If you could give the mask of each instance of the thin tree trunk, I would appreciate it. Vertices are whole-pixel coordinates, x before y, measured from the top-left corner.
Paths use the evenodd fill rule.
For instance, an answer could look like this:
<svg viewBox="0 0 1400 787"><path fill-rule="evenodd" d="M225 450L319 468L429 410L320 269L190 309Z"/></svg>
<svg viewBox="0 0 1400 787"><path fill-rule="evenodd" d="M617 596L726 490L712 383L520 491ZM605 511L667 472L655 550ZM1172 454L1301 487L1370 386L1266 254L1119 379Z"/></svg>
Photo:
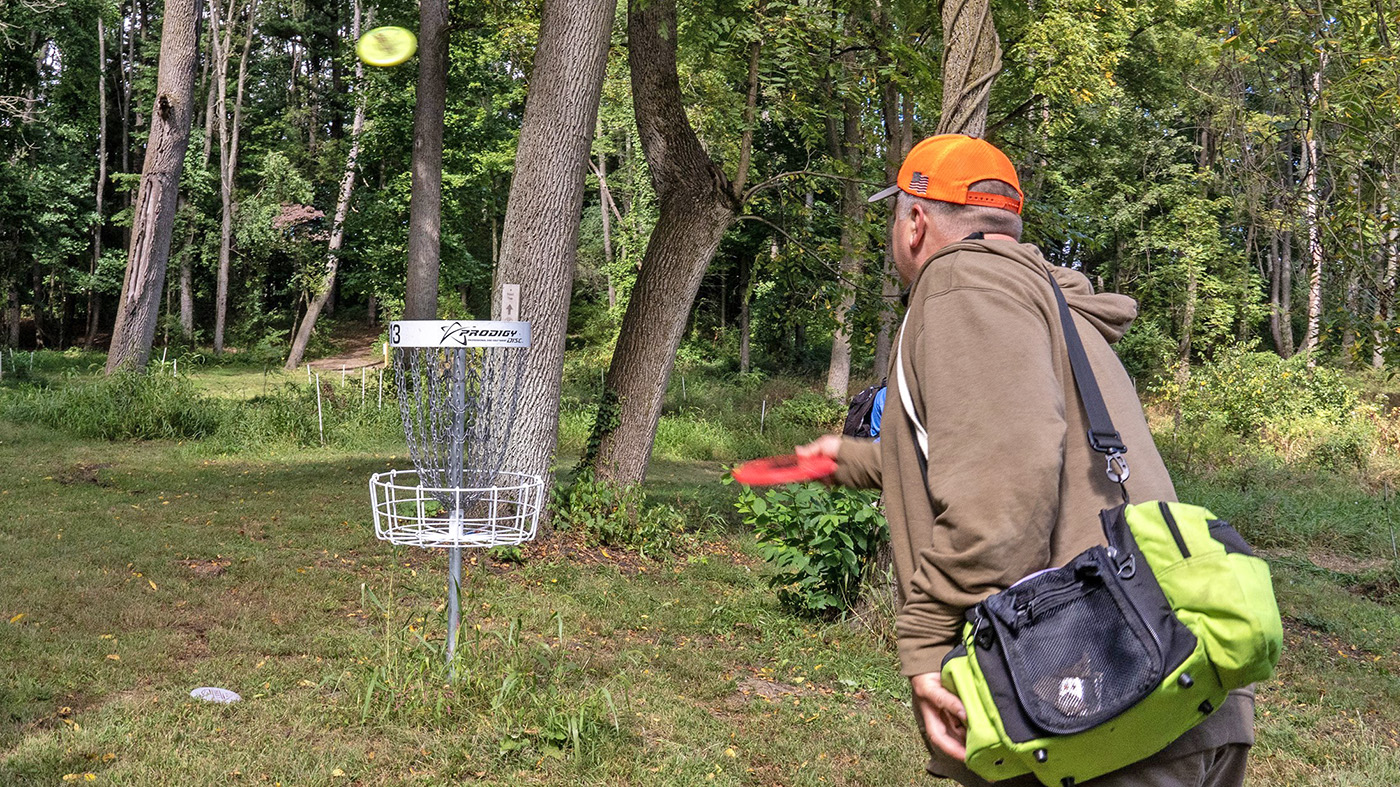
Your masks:
<svg viewBox="0 0 1400 787"><path fill-rule="evenodd" d="M333 292L338 268L339 254L343 244L345 222L353 194L356 166L360 148L360 140L365 121L366 105L362 62L355 59L355 89L357 98L351 133L351 142L342 178L328 246L326 269L319 288L302 318L291 347L284 369L289 372L294 371L301 365L308 344L319 316ZM352 41L360 38L361 15L361 0L353 0Z"/></svg>
<svg viewBox="0 0 1400 787"><path fill-rule="evenodd" d="M740 142L739 168L732 182L709 157L689 124L681 95L676 57L676 0L630 0L628 14L629 52L635 117L658 201L659 214L633 287L605 384L604 401L593 431L597 454L588 459L601 478L626 486L642 482L648 466L664 393L698 288L723 235L741 206L752 140L753 123L747 123ZM751 49L749 99L745 116L752 119L757 96L757 54Z"/></svg>
<svg viewBox="0 0 1400 787"><path fill-rule="evenodd" d="M958 133L981 138L985 133L991 85L1001 67L1001 48L993 20L990 0L944 0L941 5L944 47L943 56L943 89L942 112L937 133Z"/></svg>
<svg viewBox="0 0 1400 787"><path fill-rule="evenodd" d="M1381 249L1386 262L1385 272L1378 295L1374 319L1372 365L1376 370L1385 366L1385 350L1388 343L1384 328L1393 315L1397 286L1397 278L1400 274L1400 225L1392 213L1390 188L1391 178L1388 171L1382 182L1382 214L1387 216L1385 238Z"/></svg>
<svg viewBox="0 0 1400 787"><path fill-rule="evenodd" d="M437 317L440 256L441 178L447 68L447 44L449 17L447 0L420 0L420 18L419 75L415 106L407 270L404 320L431 320Z"/></svg>
<svg viewBox="0 0 1400 787"><path fill-rule="evenodd" d="M17 287L12 284L8 287L6 313L7 343L10 348L18 348L20 340L20 328L21 314L19 292Z"/></svg>
<svg viewBox="0 0 1400 787"><path fill-rule="evenodd" d="M1317 348L1320 337L1320 324L1322 309L1322 285L1324 258L1319 215L1320 203L1318 179L1319 165L1319 145L1317 135L1317 112L1321 106L1322 71L1326 66L1327 57L1325 51L1321 56L1319 65L1312 77L1312 91L1305 110L1304 145L1303 151L1306 163L1304 174L1304 198L1310 266L1310 274L1307 327L1303 350L1312 354ZM1315 356L1308 359L1308 366L1315 365Z"/></svg>
<svg viewBox="0 0 1400 787"><path fill-rule="evenodd" d="M903 160L912 146L912 109L910 95L903 94L903 115L900 110L901 95L893 82L886 82L882 89L882 103L881 108L885 129L885 151L884 164L885 182L894 183ZM889 369L896 309L900 294L900 286L894 262L893 247L887 237L883 259L879 321L873 369L876 374L885 375ZM896 206L894 200L889 200L887 226L888 233L896 217Z"/></svg>
<svg viewBox="0 0 1400 787"><path fill-rule="evenodd" d="M193 86L198 60L198 4L193 0L166 0L156 94L151 119L151 130L133 217L132 238L126 273L106 368L109 374L121 368L144 368L151 350L170 247L178 193L178 183L189 138L192 113Z"/></svg>
<svg viewBox="0 0 1400 787"><path fill-rule="evenodd" d="M865 202L860 183L854 179L860 176L862 161L859 118L860 107L855 100L848 98L843 101L844 126L841 149L835 152L842 155L849 179L843 182L841 211L842 221L840 236L841 262L839 268L841 275L841 297L834 315L837 328L833 334L826 386L826 394L830 399L844 400L848 393L851 368L851 337L850 314L855 304L855 288L859 276L864 249L861 241ZM842 56L848 69L854 69L854 52Z"/></svg>
<svg viewBox="0 0 1400 787"><path fill-rule="evenodd" d="M98 51L98 96L99 116L97 160L98 170L95 191L95 215L92 233L92 252L90 271L94 278L93 285L89 287L87 295L87 328L84 340L84 348L91 351L95 343L99 320L101 298L95 286L95 275L99 268L102 249L102 229L104 222L104 194L107 175L107 146L106 47L105 26L99 13L97 23Z"/></svg>
<svg viewBox="0 0 1400 787"><path fill-rule="evenodd" d="M616 0L544 0L540 32L501 235L499 257L491 301L494 314L498 315L503 285L520 286L520 319L531 322L532 346L526 357L519 392L519 412L530 416L518 419L512 434L511 469L553 480L549 471L557 448L559 409L566 327L577 256L578 220L582 210L591 140L595 129L616 10Z"/></svg>
<svg viewBox="0 0 1400 787"><path fill-rule="evenodd" d="M605 276L607 283L607 302L610 310L616 307L616 292L612 277L614 257L612 245L611 218L609 207L610 200L609 190L606 179L606 157L600 151L597 156L597 164L595 170L599 183L599 194L605 264Z"/></svg>
<svg viewBox="0 0 1400 787"><path fill-rule="evenodd" d="M739 358L741 374L749 374L751 367L751 300L753 289L753 276L755 265L748 257L742 257L740 272L740 290L741 294L739 324L740 329Z"/></svg>
<svg viewBox="0 0 1400 787"><path fill-rule="evenodd" d="M236 82L234 106L231 121L227 109L227 78L238 0L230 0L221 42L218 29L211 35L217 67L220 164L221 229L216 291L213 348L216 355L223 352L227 312L231 258L234 180L237 172L238 147L241 128L241 110L246 76L248 56L254 31L257 0L250 0L246 10L248 18L248 29L241 56ZM219 16L219 0L211 0L211 22Z"/></svg>

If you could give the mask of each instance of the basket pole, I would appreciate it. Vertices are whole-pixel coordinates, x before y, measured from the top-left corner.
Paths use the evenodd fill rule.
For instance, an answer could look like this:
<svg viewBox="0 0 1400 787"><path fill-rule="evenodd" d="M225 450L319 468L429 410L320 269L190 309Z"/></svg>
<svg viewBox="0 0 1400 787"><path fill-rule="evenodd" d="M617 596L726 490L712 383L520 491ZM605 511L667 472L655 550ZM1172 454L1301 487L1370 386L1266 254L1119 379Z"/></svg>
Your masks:
<svg viewBox="0 0 1400 787"><path fill-rule="evenodd" d="M460 490L463 485L463 473L465 458L465 436L466 357L467 349L461 347L455 351L454 370L451 386L453 417L448 466L449 478L453 487ZM451 677L455 678L455 669L453 661L460 624L460 604L459 597L462 569L462 546L454 546L449 549L449 609L447 659ZM448 516L460 523L466 520L460 492L454 498L454 509Z"/></svg>

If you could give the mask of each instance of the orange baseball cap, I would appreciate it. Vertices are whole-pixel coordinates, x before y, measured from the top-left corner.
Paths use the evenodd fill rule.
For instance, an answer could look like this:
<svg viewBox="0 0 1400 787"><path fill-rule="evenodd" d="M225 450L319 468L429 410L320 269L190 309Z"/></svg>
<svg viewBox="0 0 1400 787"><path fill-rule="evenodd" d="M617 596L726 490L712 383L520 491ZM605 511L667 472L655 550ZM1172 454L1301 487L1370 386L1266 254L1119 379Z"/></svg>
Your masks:
<svg viewBox="0 0 1400 787"><path fill-rule="evenodd" d="M894 195L900 190L915 196L957 204L993 207L1020 214L1024 198L1014 165L1002 151L984 140L958 134L943 134L924 139L913 148L903 161L896 183L870 197L868 201L874 202ZM1012 186L1020 198L969 190L969 185L984 180L998 180Z"/></svg>

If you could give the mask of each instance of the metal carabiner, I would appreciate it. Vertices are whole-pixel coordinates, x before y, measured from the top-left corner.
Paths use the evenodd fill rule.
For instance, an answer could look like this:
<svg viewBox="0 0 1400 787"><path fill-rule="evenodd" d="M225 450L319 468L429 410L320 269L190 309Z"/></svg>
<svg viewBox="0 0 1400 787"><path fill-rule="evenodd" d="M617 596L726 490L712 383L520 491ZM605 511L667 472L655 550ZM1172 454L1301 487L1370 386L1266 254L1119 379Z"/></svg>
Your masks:
<svg viewBox="0 0 1400 787"><path fill-rule="evenodd" d="M1124 455L1124 452L1118 451L1112 451L1107 454L1107 466L1106 470L1108 478L1115 483L1122 484L1130 477L1130 469Z"/></svg>

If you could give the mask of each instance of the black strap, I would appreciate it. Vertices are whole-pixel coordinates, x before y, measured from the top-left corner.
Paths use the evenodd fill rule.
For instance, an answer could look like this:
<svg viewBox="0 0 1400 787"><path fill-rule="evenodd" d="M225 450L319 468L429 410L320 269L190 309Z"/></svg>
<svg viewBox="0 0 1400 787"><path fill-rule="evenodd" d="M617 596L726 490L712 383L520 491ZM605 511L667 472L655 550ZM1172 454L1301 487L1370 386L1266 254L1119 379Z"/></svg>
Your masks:
<svg viewBox="0 0 1400 787"><path fill-rule="evenodd" d="M1110 479L1121 486L1129 477L1129 468L1123 456L1127 449L1113 424L1062 290L1051 274L1049 280L1056 298L1075 385L1089 421L1088 440L1092 449L1107 456L1107 474ZM1125 486L1123 490L1125 503L1128 495Z"/></svg>

